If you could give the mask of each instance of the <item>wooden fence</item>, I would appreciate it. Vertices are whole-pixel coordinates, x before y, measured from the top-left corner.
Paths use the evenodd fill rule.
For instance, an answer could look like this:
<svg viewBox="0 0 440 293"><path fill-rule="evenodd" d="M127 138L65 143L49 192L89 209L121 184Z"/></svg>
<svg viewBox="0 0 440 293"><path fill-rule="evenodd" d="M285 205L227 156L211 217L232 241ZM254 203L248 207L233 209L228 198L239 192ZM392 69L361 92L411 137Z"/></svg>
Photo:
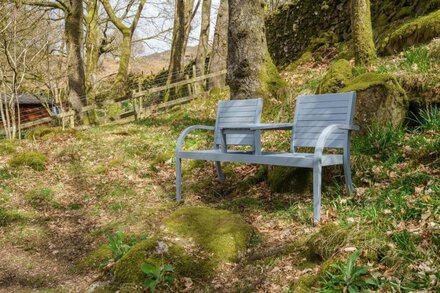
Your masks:
<svg viewBox="0 0 440 293"><path fill-rule="evenodd" d="M113 117L112 121L132 118L136 120L147 117L156 112L179 105L185 104L198 97L207 94L203 86L199 86L205 81L214 77L224 75L228 72L225 70L218 72L191 78L186 77L186 79L181 81L166 85L143 90L139 85L139 89L132 92L131 96L127 96L105 101L103 106L107 107L115 104L124 109L117 117ZM48 124L57 121L64 128L75 128L75 113L72 109L55 115L26 123L21 124L21 129L25 130L36 126ZM189 95L187 96L160 103L148 105L149 97L154 94L169 91L174 88L179 88L187 85ZM81 109L81 114L87 113L91 111L100 111L104 107L99 107L95 105L89 105ZM4 130L0 130L0 134L4 134Z"/></svg>

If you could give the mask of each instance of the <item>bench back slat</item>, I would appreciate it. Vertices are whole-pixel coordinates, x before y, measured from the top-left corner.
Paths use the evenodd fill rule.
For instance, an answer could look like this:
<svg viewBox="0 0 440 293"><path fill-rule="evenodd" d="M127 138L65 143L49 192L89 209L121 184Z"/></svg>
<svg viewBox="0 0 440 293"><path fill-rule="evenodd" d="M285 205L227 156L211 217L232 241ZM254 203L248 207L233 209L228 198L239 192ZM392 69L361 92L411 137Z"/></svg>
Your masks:
<svg viewBox="0 0 440 293"><path fill-rule="evenodd" d="M249 124L260 123L261 115L262 114L263 100L259 98L257 99L236 100L226 101L220 101L218 105L215 134L215 145L221 145L222 141L221 134L218 127L231 126L238 126L241 124ZM227 145L247 145L254 146L254 139L252 134L228 134L226 138Z"/></svg>
<svg viewBox="0 0 440 293"><path fill-rule="evenodd" d="M356 92L345 93L329 94L305 96L298 96L296 104L292 142L292 149L299 147L315 147L319 136L326 127L333 124L344 124L351 125L353 121L353 117L355 108ZM348 138L348 130L339 130L332 133L328 139L327 147L334 148L342 148L346 147Z"/></svg>

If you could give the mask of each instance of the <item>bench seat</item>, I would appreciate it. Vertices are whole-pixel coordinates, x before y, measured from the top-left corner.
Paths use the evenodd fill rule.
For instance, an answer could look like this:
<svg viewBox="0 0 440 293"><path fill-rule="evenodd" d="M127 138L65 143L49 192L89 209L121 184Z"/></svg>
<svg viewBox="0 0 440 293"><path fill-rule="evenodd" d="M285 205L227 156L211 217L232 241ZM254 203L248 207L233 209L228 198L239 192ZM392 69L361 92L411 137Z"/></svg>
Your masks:
<svg viewBox="0 0 440 293"><path fill-rule="evenodd" d="M249 151L237 151L229 150L226 154L220 149L215 150L181 151L179 154L180 158L212 161L233 162L237 162L253 164L259 164L274 165L296 167L313 168L314 153L308 153L272 152L264 152L260 155L256 155ZM336 154L323 154L321 158L322 160L322 166L341 165L343 162L343 156Z"/></svg>

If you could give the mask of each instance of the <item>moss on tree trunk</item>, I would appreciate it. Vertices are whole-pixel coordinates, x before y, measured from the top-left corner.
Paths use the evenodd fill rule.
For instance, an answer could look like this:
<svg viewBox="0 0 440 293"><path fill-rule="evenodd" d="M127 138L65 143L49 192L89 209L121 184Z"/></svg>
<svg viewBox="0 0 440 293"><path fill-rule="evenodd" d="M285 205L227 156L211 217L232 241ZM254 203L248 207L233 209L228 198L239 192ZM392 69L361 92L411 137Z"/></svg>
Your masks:
<svg viewBox="0 0 440 293"><path fill-rule="evenodd" d="M232 99L243 99L261 96L267 96L283 83L280 78L277 69L273 63L267 49L265 30L265 4L260 0L229 0L228 65L228 78Z"/></svg>
<svg viewBox="0 0 440 293"><path fill-rule="evenodd" d="M354 51L355 57L355 61L356 65L365 65L376 59L376 50L373 38L373 32L371 18L370 4L370 0L352 0L351 15L352 26L353 42Z"/></svg>

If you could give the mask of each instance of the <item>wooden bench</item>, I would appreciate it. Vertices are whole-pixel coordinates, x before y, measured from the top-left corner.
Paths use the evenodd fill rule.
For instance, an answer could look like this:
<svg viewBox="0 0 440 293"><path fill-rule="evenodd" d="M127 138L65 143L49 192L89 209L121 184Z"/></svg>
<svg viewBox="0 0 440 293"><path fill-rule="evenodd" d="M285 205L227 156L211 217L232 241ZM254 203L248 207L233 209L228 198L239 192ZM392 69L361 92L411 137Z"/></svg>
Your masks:
<svg viewBox="0 0 440 293"><path fill-rule="evenodd" d="M221 169L221 162L236 162L309 168L313 169L313 181L314 223L320 222L322 166L343 165L347 190L349 194L353 192L350 162L350 134L352 130L359 130L358 126L352 125L356 99L356 92L305 96L297 97L294 123L268 124L261 124L262 99L223 101L219 102L215 126L204 126L200 125L192 126L183 131L177 142L176 149L176 200L181 201L181 159L214 160L219 180L223 181L224 179ZM291 152L262 152L260 136L263 130L292 130ZM182 150L183 143L188 134L197 129L214 131L214 149L189 151ZM324 148L342 149L344 154L324 154ZM228 150L228 146L251 146L251 151ZM298 147L315 148L313 153L298 153Z"/></svg>

